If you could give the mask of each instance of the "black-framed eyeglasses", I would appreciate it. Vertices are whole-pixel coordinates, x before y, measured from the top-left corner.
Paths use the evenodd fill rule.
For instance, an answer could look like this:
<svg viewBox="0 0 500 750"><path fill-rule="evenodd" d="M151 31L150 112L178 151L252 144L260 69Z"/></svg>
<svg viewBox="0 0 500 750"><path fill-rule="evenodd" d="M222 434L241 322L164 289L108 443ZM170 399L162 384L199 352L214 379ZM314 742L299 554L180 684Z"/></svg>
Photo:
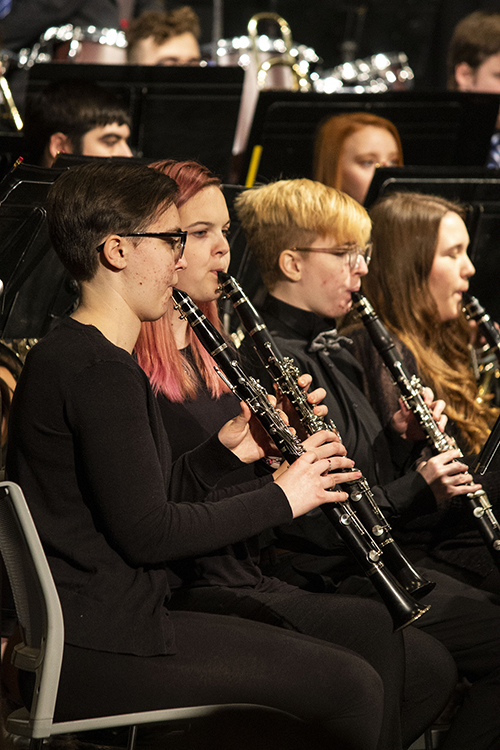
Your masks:
<svg viewBox="0 0 500 750"><path fill-rule="evenodd" d="M165 241L169 244L173 252L175 262L178 262L182 258L186 244L187 232L183 231L171 231L169 232L142 232L132 233L122 236L126 237L155 238ZM102 243L97 249L98 252L102 251L105 243Z"/></svg>
<svg viewBox="0 0 500 750"><path fill-rule="evenodd" d="M367 243L364 247L357 244L348 244L336 246L328 248L294 247L292 250L303 252L324 253L335 255L339 257L343 257L351 270L356 270L359 266L362 257L368 267L371 259L372 249L372 243Z"/></svg>

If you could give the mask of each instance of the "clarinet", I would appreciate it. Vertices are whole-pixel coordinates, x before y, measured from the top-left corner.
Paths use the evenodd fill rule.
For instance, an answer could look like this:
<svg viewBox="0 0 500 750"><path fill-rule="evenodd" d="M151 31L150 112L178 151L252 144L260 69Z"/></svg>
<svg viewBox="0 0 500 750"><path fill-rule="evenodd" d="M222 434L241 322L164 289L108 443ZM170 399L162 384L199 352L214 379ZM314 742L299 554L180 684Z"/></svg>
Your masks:
<svg viewBox="0 0 500 750"><path fill-rule="evenodd" d="M459 449L454 439L445 432L441 431L422 395L422 385L416 375L410 376L403 364L388 330L378 317L369 301L356 291L352 296L354 305L373 342L383 359L400 391L403 402L413 413L424 432L431 448L436 455L451 449ZM467 495L466 499L481 535L496 564L500 567L500 527L486 493L482 489ZM460 452L462 458L464 453Z"/></svg>
<svg viewBox="0 0 500 750"><path fill-rule="evenodd" d="M500 347L500 334L491 318L481 305L476 297L468 293L463 293L463 311L468 320L474 320L478 325L480 331L483 335L489 347L498 360Z"/></svg>
<svg viewBox="0 0 500 750"><path fill-rule="evenodd" d="M338 429L331 419L326 420L316 415L304 392L296 383L300 373L293 359L281 354L264 321L249 299L236 279L223 272L218 272L221 289L232 303L243 326L251 337L255 349L260 359L283 394L287 396L295 409L302 425L309 435L322 430L333 431L342 442ZM342 489L348 493L350 502L357 516L383 551L384 562L405 589L419 599L434 589L435 583L423 578L411 563L393 539L390 525L376 502L369 484L362 476L359 480L352 480L341 485Z"/></svg>
<svg viewBox="0 0 500 750"><path fill-rule="evenodd" d="M306 452L301 441L294 435L268 400L266 391L257 380L246 375L221 334L203 314L186 293L174 288L173 295L175 307L188 322L202 344L216 362L216 371L235 395L246 403L273 440L287 462L292 463ZM423 607L406 591L402 589L397 580L381 561L381 550L359 521L347 502L322 505L322 510L333 525L342 539L371 581L390 612L396 631L412 623L429 609L429 605Z"/></svg>

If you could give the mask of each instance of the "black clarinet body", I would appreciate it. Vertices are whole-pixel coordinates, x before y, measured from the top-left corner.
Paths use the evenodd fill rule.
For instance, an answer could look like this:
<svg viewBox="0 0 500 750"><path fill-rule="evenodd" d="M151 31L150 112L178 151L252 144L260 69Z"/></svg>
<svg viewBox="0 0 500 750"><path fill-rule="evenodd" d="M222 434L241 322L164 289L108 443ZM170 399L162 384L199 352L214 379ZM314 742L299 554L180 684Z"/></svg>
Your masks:
<svg viewBox="0 0 500 750"><path fill-rule="evenodd" d="M469 320L474 320L478 325L480 331L484 337L491 352L495 354L496 358L500 363L500 333L497 329L493 321L486 311L481 305L477 298L468 293L463 293L463 312Z"/></svg>
<svg viewBox="0 0 500 750"><path fill-rule="evenodd" d="M271 437L285 459L291 464L305 452L302 442L294 435L268 400L266 391L257 380L246 375L225 340L213 325L204 315L185 292L174 288L173 297L176 308L189 323L202 344L214 359L217 371L234 394L241 400L245 401ZM322 510L373 584L391 614L395 630L401 629L418 619L430 607L420 605L399 583L381 560L382 553L380 548L364 528L347 502L322 505Z"/></svg>
<svg viewBox="0 0 500 750"><path fill-rule="evenodd" d="M391 335L386 327L378 317L369 301L362 295L357 292L352 294L353 302L372 341L379 352L401 394L402 401L412 411L425 434L428 443L435 455L451 449L459 449L454 438L441 431L422 395L422 385L416 375L410 376L402 362ZM487 496L483 489L466 495L466 501L470 508L477 527L497 566L500 567L500 527Z"/></svg>
<svg viewBox="0 0 500 750"><path fill-rule="evenodd" d="M260 359L283 394L287 396L295 409L302 425L309 435L322 430L331 430L341 439L338 429L331 419L326 420L316 415L304 392L296 383L300 373L292 358L283 356L261 316L244 292L238 281L228 274L219 272L219 280L223 292L231 301L243 326L251 338L255 349ZM341 488L348 493L352 509L382 550L384 562L402 586L416 598L420 599L434 588L435 583L422 577L393 539L390 525L376 502L372 491L366 478L342 483Z"/></svg>

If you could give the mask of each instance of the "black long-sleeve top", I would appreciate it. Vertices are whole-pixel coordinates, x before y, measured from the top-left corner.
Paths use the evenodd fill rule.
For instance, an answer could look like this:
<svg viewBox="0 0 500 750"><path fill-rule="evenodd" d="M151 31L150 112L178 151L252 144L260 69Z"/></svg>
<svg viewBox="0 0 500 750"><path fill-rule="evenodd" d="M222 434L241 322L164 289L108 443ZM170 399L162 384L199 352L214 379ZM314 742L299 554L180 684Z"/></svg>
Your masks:
<svg viewBox="0 0 500 750"><path fill-rule="evenodd" d="M63 607L67 642L77 646L141 655L175 653L174 634L164 605L169 593L165 561L201 554L256 534L269 526L291 520L291 509L282 490L272 482L267 488L212 502L203 502L222 475L243 465L215 436L172 464L170 448L157 403L144 373L126 351L113 345L95 328L66 318L29 352L16 392L11 415L7 471L10 479L19 483L26 496L51 566Z"/></svg>
<svg viewBox="0 0 500 750"><path fill-rule="evenodd" d="M338 429L349 456L368 481L378 504L390 518L401 517L408 519L423 513L430 513L436 510L435 499L425 480L415 470L406 470L413 455L413 444L403 440L390 428L383 429L376 415L362 392L362 368L343 345L335 351L309 352L310 344L317 335L335 327L335 320L319 318L316 314L302 310L268 295L260 311L281 353L294 359L300 371L311 375L313 379L312 388L324 387L328 393L324 402L328 408L328 414ZM286 530L286 542L301 538L309 549L312 542L317 552L334 549L338 544L338 538L321 513L314 513L295 520ZM265 380L265 371L259 370L260 380Z"/></svg>
<svg viewBox="0 0 500 750"><path fill-rule="evenodd" d="M170 569L176 574L184 586L194 587L215 585L250 589L267 592L287 587L277 579L264 576L258 566L260 547L256 536L213 551L206 555L196 556L168 564ZM182 353L190 361L194 374L198 376L198 391L196 397L182 402L173 402L160 394L158 398L159 407L172 449L174 459L187 451L191 451L232 418L239 414L240 404L236 396L229 392L224 393L218 398L213 398L199 375L188 346ZM215 501L244 492L266 487L273 480L269 473L262 474L255 465L247 465L225 475L207 497L208 501Z"/></svg>

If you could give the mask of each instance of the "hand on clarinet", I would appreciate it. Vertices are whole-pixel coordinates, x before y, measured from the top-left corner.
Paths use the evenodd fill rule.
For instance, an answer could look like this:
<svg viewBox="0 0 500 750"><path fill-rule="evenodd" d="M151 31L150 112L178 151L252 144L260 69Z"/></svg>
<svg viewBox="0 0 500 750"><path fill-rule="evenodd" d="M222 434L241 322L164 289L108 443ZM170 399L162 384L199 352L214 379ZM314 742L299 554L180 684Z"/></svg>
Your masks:
<svg viewBox="0 0 500 750"><path fill-rule="evenodd" d="M240 414L227 422L221 429L218 434L220 442L231 451L244 463L248 464L270 455L278 455L278 451L265 431L258 421L252 414L251 410L245 402L240 403ZM276 402L275 397L269 396L271 402L274 406ZM280 416L287 422L286 415L280 411Z"/></svg>
<svg viewBox="0 0 500 750"><path fill-rule="evenodd" d="M298 377L297 382L298 386L307 395L307 401L313 409L314 414L319 417L324 418L327 416L328 410L327 406L321 403L326 398L326 389L319 387L310 392L307 392L312 382L312 376L305 373ZM308 434L301 422L296 410L287 396L281 393L277 384L275 384L276 393L278 398L278 405L286 414L290 424L300 439L305 440Z"/></svg>
<svg viewBox="0 0 500 750"><path fill-rule="evenodd" d="M461 452L457 449L451 449L420 463L417 470L423 477L432 490L438 505L445 505L451 498L480 490L482 485L473 483L473 478L468 470L468 466L460 460Z"/></svg>
<svg viewBox="0 0 500 750"><path fill-rule="evenodd" d="M334 433L327 431L322 431L314 434L304 441L303 445L307 452L300 457L278 477L273 479L285 493L289 502L294 518L302 515L325 503L346 501L348 497L347 493L338 490L332 491L336 484L361 478L361 472L353 469L355 462L345 457L345 448Z"/></svg>
<svg viewBox="0 0 500 750"><path fill-rule="evenodd" d="M392 427L404 438L409 440L416 441L422 440L426 437L416 418L411 410L407 408L402 399L400 402L400 408L393 416L391 422ZM434 400L433 390L425 386L422 390L422 396L425 403L430 409L434 418L437 423L440 430L444 432L447 422L447 417L443 412L446 405L445 401L441 399Z"/></svg>

